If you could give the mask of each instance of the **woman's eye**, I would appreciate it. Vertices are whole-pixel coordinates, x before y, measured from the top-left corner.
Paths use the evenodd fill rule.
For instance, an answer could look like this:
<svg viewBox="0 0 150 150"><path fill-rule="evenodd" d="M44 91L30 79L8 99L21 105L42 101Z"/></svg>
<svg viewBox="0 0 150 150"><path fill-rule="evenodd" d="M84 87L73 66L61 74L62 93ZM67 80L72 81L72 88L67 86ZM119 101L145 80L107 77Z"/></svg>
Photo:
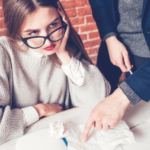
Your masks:
<svg viewBox="0 0 150 150"><path fill-rule="evenodd" d="M36 31L34 31L28 34L31 36L33 36L37 34L39 32Z"/></svg>
<svg viewBox="0 0 150 150"><path fill-rule="evenodd" d="M49 25L49 27L54 27L58 24L56 23L52 23L54 24Z"/></svg>

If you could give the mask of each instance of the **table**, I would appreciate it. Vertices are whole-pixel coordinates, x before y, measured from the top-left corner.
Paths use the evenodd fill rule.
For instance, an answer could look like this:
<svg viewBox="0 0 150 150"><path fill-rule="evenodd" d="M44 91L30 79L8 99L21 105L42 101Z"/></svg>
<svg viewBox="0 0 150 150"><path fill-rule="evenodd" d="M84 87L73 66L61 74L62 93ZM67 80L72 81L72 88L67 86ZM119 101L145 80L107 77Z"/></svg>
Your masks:
<svg viewBox="0 0 150 150"><path fill-rule="evenodd" d="M116 150L132 150L134 149L139 150L143 149L146 150L150 150L150 124L145 121L149 118L150 118L150 103L141 102L135 106L129 106L124 117L123 118L129 126L134 135L137 142L136 144L126 145L122 145L116 148ZM26 135L45 128L49 128L48 127L49 122L60 121L64 122L65 123L82 124L86 122L89 115L91 111L91 109L83 108L74 108L76 109L72 109L65 111L64 111L55 115L44 118L35 123L27 128L25 130L24 134ZM19 138L17 138L7 142L0 146L0 150L16 150L15 148L16 140Z"/></svg>

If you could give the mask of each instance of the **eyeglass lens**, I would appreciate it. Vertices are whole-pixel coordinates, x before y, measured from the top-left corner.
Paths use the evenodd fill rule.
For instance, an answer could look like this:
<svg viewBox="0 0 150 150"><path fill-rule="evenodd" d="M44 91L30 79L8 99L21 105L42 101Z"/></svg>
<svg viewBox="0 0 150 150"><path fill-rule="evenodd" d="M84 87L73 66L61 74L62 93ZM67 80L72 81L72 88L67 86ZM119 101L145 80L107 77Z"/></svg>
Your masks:
<svg viewBox="0 0 150 150"><path fill-rule="evenodd" d="M35 47L39 47L44 44L45 40L44 38L40 37L34 37L29 39L28 38L27 42L29 46L35 48ZM61 28L57 30L51 34L50 33L49 39L53 42L55 42L62 38L64 34L65 30L64 28Z"/></svg>

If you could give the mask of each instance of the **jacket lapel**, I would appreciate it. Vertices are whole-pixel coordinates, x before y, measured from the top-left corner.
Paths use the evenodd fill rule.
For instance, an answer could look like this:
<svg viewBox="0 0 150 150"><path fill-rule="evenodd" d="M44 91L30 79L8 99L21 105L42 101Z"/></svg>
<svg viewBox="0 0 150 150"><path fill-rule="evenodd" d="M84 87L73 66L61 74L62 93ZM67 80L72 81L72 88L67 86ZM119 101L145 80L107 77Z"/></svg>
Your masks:
<svg viewBox="0 0 150 150"><path fill-rule="evenodd" d="M143 5L142 18L144 17L144 14L146 6L148 0L144 0Z"/></svg>

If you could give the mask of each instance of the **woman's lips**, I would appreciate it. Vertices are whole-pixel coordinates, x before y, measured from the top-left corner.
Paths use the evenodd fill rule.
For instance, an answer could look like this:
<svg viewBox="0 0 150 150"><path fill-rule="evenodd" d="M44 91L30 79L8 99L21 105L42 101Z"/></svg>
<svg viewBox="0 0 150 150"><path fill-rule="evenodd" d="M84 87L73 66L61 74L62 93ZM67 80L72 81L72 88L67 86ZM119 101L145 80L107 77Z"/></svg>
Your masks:
<svg viewBox="0 0 150 150"><path fill-rule="evenodd" d="M54 49L56 45L55 44L50 46L49 46L43 49L47 50L45 51L50 51Z"/></svg>

